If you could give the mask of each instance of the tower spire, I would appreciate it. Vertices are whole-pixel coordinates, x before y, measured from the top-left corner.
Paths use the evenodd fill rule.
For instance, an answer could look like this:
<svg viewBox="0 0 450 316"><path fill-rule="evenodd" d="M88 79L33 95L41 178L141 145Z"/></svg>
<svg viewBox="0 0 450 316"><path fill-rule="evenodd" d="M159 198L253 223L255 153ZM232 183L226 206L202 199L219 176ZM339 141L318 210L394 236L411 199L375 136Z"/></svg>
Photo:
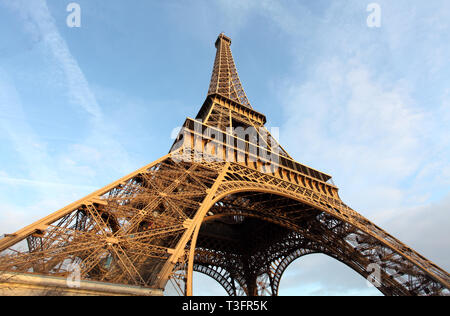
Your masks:
<svg viewBox="0 0 450 316"><path fill-rule="evenodd" d="M218 37L215 43L215 46L217 50L213 70L209 88L208 95L219 94L239 103L250 108L252 108L240 81L230 48L231 43L231 39L222 33Z"/></svg>

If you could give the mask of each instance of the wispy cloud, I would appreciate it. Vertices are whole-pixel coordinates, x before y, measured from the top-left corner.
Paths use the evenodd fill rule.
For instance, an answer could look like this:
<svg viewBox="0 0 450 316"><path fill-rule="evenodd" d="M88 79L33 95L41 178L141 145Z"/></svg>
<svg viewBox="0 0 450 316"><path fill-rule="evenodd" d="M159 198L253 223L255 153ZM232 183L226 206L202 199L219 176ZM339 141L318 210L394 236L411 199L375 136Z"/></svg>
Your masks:
<svg viewBox="0 0 450 316"><path fill-rule="evenodd" d="M10 74L0 67L0 108L3 114L0 118L0 127L18 155L23 166L15 170L22 170L22 175L10 174L0 179L0 183L4 186L6 191L16 190L16 186L21 186L21 190L29 193L22 211L31 214L36 212L36 205L53 206L38 214L49 214L72 200L88 193L96 186L108 184L98 175L109 173L114 175L117 171L121 175L134 169L129 161L129 156L118 141L111 136L111 132L114 128L113 123L106 121L99 104L74 56L70 52L67 44L58 29L45 0L27 0L25 1L6 1L1 4L21 19L24 32L30 33L32 37L40 39L39 52L35 52L39 58L50 60L52 64L61 69L63 75L58 79L67 93L65 101L84 110L83 126L87 126L85 139L49 148L29 122L29 115L26 111L20 94ZM12 214L6 211L13 203L7 195L2 200L2 214ZM43 73L42 81L54 74ZM50 199L52 203L40 203ZM32 193L38 192L38 199ZM112 181L112 177L105 177Z"/></svg>
<svg viewBox="0 0 450 316"><path fill-rule="evenodd" d="M307 82L299 85L295 83L289 87L284 102L289 118L283 128L286 143L293 155L316 167L321 168L335 175L335 180L347 190L355 189L351 192L364 192L375 201L382 201L379 196L374 196L374 186L381 185L395 189L423 163L426 156L421 147L426 137L423 133L423 127L428 125L428 114L416 107L407 90L398 82L385 87L383 82L378 82L371 77L370 70L359 62L345 62L335 59L318 65L315 73ZM360 188L363 182L368 188ZM298 134L299 125L303 132ZM387 193L382 190L381 195Z"/></svg>
<svg viewBox="0 0 450 316"><path fill-rule="evenodd" d="M66 42L61 35L49 10L45 0L7 1L6 3L13 11L18 13L22 17L25 31L36 33L47 52L46 58L50 58L52 62L63 70L64 78L62 78L68 94L68 101L73 104L83 109L88 115L85 120L89 123L87 133L87 137L84 143L69 146L66 157L61 157L62 161L69 162L71 156L83 156L97 162L89 165L92 167L117 168L118 165L120 170L129 170L129 158L122 145L113 138L110 133L114 128L113 123L105 120L102 110L83 72L79 66L76 59L71 53ZM70 163L64 166L69 167ZM95 152L95 155L89 155ZM120 160L120 164L116 163Z"/></svg>
<svg viewBox="0 0 450 316"><path fill-rule="evenodd" d="M50 167L52 164L51 159L47 152L45 144L41 143L38 136L26 120L11 120L4 116L0 116L0 128L9 138L14 148L20 156L27 169L32 179L52 179L57 181L58 177L55 171ZM0 111L16 117L26 117L19 95L14 85L8 75L0 68Z"/></svg>
<svg viewBox="0 0 450 316"><path fill-rule="evenodd" d="M89 87L88 83L76 60L72 55L65 41L62 37L48 8L45 0L9 0L4 3L20 14L23 20L25 30L32 33L36 37L40 38L47 48L57 64L61 67L66 77L70 99L73 104L80 106L87 112L95 118L100 119L102 115L102 111Z"/></svg>
<svg viewBox="0 0 450 316"><path fill-rule="evenodd" d="M0 183L11 185L30 186L34 187L39 186L37 187L42 187L48 190L54 190L55 188L68 190L81 189L85 190L87 189L92 191L98 188L91 186L86 186L82 185L70 184L56 182L40 181L27 179L8 177L0 177Z"/></svg>

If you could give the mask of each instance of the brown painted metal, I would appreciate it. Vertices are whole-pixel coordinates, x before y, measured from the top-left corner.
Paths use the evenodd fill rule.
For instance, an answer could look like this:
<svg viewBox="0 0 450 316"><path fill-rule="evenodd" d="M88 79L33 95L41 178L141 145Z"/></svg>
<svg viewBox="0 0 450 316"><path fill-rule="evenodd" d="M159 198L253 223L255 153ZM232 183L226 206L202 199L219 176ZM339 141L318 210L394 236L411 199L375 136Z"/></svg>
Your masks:
<svg viewBox="0 0 450 316"><path fill-rule="evenodd" d="M251 106L241 83L235 66L230 47L231 43L231 39L222 33L219 36L215 44L217 51L212 74L208 95L215 94L220 94L247 107L251 107Z"/></svg>
<svg viewBox="0 0 450 316"><path fill-rule="evenodd" d="M230 295L277 295L281 278L287 266L295 259L311 253L324 253L342 262L366 278L372 275L373 267L380 268L376 280L382 293L389 295L448 295L450 286L449 274L365 218L342 202L330 176L293 160L264 127L266 120L264 115L253 110L242 87L230 50L231 40L221 33L216 42L217 52L208 96L195 119L187 119L169 154L68 206L0 240L0 270L68 277L74 264L80 268L81 279L163 289L170 280L183 295L192 295L193 270L205 273L219 282Z"/></svg>

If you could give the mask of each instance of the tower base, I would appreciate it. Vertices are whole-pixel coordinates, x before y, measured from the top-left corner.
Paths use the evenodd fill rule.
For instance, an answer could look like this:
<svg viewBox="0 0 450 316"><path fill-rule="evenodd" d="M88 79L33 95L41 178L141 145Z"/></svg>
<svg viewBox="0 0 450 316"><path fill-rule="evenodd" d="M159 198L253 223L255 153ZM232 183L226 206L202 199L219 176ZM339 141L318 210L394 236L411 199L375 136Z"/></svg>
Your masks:
<svg viewBox="0 0 450 316"><path fill-rule="evenodd" d="M66 278L60 277L47 276L32 274L0 272L0 296L162 296L164 291L156 289L151 289L135 286L89 281L81 281L73 286L69 286Z"/></svg>

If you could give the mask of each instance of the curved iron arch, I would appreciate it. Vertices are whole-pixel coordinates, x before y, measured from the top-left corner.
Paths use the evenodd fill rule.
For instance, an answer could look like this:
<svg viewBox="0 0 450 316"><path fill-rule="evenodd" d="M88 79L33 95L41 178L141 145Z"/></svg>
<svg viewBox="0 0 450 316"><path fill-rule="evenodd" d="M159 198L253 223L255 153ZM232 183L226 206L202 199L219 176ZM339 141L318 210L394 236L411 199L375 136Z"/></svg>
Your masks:
<svg viewBox="0 0 450 316"><path fill-rule="evenodd" d="M361 230L361 225L354 225L354 220L349 219L349 215L355 216L362 221L368 221L354 211L346 215L334 208L332 209L337 212L330 211L331 206L325 203L313 203L301 197L294 198L291 192L278 188L273 190L273 186L266 184L259 184L255 185L246 183L244 187L240 185L238 187L234 186L230 182L226 182L226 188L219 190L217 195L211 200L211 206L208 210L217 202L229 195L246 192L262 192L282 196L308 205L341 221L346 225L356 226L359 236L365 238L365 242L370 241L371 246L378 247L384 252L386 247L391 250L390 254L401 256L408 261L409 258L405 256L386 240L376 235L367 233L367 229ZM386 295L411 295L410 289L413 288L413 282L397 279L407 273L400 274L396 271L393 272L388 270L381 263L380 267L384 270L381 271L384 284L378 289ZM358 263L350 263L335 256L331 256L345 264L366 278L370 273L365 269L370 264L379 262L381 261L374 260L373 256L366 256L365 266ZM357 242L346 246L353 247L353 251L362 253L361 249L358 249L361 243ZM422 275L418 276L423 278L423 271L419 271ZM208 216L204 216L204 220L208 220ZM283 224L277 219L278 224ZM359 261L364 256L361 255ZM244 215L250 216L249 213ZM385 237L391 236L386 234ZM400 264L405 264L402 261ZM398 264L399 262L393 262Z"/></svg>
<svg viewBox="0 0 450 316"><path fill-rule="evenodd" d="M277 258L271 262L277 266L276 271L272 272L270 276L272 279L272 295L278 295L279 286L282 275L289 265L291 263L302 256L317 253L323 254L332 258L344 264L365 278L370 274L367 271L356 264L345 260L334 251L317 240L312 243L309 243L308 248L304 248L304 246L298 245L303 248L298 248L289 253L285 254L282 258ZM235 295L236 291L232 292L227 290L232 286L230 282L226 283L223 283L223 277L213 269L197 264L193 265L197 267L204 267L202 268L208 272L200 271L210 276L221 284L228 293L234 293L229 295ZM256 213L250 214L239 212L227 212L219 215L212 216L205 218L205 221L213 220L219 217L223 217L241 215L254 217L263 220L267 220L267 218ZM391 294L391 292L381 287L380 291L384 294ZM279 225L283 224L277 221L272 221ZM194 267L195 272L197 271Z"/></svg>
<svg viewBox="0 0 450 316"><path fill-rule="evenodd" d="M383 230L347 206L339 199L327 197L308 189L300 188L298 194L292 191L292 183L272 177L271 183L240 181L228 176L211 201L212 205L228 195L244 192L261 192L283 196L311 206L357 229L359 236L353 236L357 239L351 244L355 251L366 252L373 250L371 254L364 254L371 262L380 265L386 284L385 294L396 295L422 295L432 293L439 293L448 289L444 286L450 281L447 273ZM240 169L248 169L233 163L233 169L228 174L232 174ZM282 186L277 186L277 182L284 182ZM357 248L366 242L365 248ZM364 239L362 243L358 241L358 237ZM384 260L390 260L387 264Z"/></svg>
<svg viewBox="0 0 450 316"><path fill-rule="evenodd" d="M214 268L203 265L202 264L194 263L194 265L193 270L200 273L204 274L210 277L216 281L222 286L229 296L236 296L236 289L233 281L229 276L227 277L222 274L214 269ZM227 271L224 269L222 269L222 271Z"/></svg>
<svg viewBox="0 0 450 316"><path fill-rule="evenodd" d="M346 262L343 261L331 253L329 253L317 250L307 249L298 249L287 256L281 260L277 267L276 274L275 272L273 283L274 290L278 296L279 287L284 273L291 263L300 258L306 256L314 254L321 254L330 257L352 269L354 271L363 276L360 272ZM383 294L391 294L385 291L381 288L375 287Z"/></svg>

